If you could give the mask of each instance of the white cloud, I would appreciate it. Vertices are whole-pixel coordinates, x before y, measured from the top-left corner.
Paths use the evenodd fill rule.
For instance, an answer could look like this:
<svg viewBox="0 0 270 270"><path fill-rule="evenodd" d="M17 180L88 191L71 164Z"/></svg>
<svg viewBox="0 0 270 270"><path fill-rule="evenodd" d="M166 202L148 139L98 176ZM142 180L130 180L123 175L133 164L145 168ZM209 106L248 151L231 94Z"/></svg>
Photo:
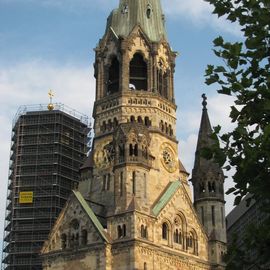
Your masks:
<svg viewBox="0 0 270 270"><path fill-rule="evenodd" d="M1 97L0 102L1 111L0 116L0 124L1 128L0 137L0 170L1 174L0 187L2 191L0 195L0 234L2 230L4 218L6 197L6 186L8 178L8 171L10 144L12 121L17 110L20 105L35 104L47 104L49 99L47 94L49 89L53 89L55 93L54 102L63 103L87 115L91 115L95 93L95 85L92 68L69 66L70 65L60 66L52 65L43 61L33 61L28 63L20 64L7 68L0 68L0 93Z"/></svg>
<svg viewBox="0 0 270 270"><path fill-rule="evenodd" d="M216 15L212 14L213 6L203 0L190 0L186 1L178 0L173 0L167 1L163 0L163 5L164 9L167 14L176 18L176 19L182 17L193 22L196 26L200 27L205 26L209 26L216 30L226 32L238 36L240 35L240 30L239 25L231 23L224 18L218 18Z"/></svg>

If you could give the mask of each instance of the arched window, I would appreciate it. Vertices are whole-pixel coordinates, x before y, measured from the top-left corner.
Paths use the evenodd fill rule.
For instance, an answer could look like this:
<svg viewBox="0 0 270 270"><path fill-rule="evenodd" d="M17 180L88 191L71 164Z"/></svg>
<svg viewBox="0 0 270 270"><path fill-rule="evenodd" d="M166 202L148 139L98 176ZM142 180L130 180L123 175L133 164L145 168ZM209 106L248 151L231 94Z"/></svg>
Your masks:
<svg viewBox="0 0 270 270"><path fill-rule="evenodd" d="M147 270L147 263L145 261L144 266L144 270Z"/></svg>
<svg viewBox="0 0 270 270"><path fill-rule="evenodd" d="M185 218L183 214L182 213L178 213L178 214L174 219L174 242L180 245L183 245L183 236L185 234L184 230L185 226ZM184 248L183 246L181 247Z"/></svg>
<svg viewBox="0 0 270 270"><path fill-rule="evenodd" d="M123 237L126 237L126 225L124 223L123 228Z"/></svg>
<svg viewBox="0 0 270 270"><path fill-rule="evenodd" d="M143 58L143 56L139 53L135 53L130 63L130 85L133 85L136 89L137 90L143 90L147 91L147 65Z"/></svg>
<svg viewBox="0 0 270 270"><path fill-rule="evenodd" d="M167 223L163 223L162 226L162 237L164 240L168 240L168 235L169 231L168 233L168 227Z"/></svg>
<svg viewBox="0 0 270 270"><path fill-rule="evenodd" d="M151 125L151 121L150 123L149 117L145 117L144 122L145 122L145 126L150 127Z"/></svg>
<svg viewBox="0 0 270 270"><path fill-rule="evenodd" d="M122 229L120 225L118 225L117 230L118 234L118 238L122 238L123 236L123 234Z"/></svg>
<svg viewBox="0 0 270 270"><path fill-rule="evenodd" d="M134 156L138 156L138 144L135 144L134 149Z"/></svg>
<svg viewBox="0 0 270 270"><path fill-rule="evenodd" d="M215 182L212 182L212 192L215 192L216 191L216 187Z"/></svg>
<svg viewBox="0 0 270 270"><path fill-rule="evenodd" d="M173 136L173 130L171 125L169 125L169 135L172 136Z"/></svg>
<svg viewBox="0 0 270 270"><path fill-rule="evenodd" d="M178 244L182 245L183 241L182 238L182 234L181 229L176 229L174 233L174 242Z"/></svg>
<svg viewBox="0 0 270 270"><path fill-rule="evenodd" d="M131 143L129 146L129 155L132 156L134 155L134 151L133 146Z"/></svg>
<svg viewBox="0 0 270 270"><path fill-rule="evenodd" d="M179 243L179 232L177 228L174 234L174 241L175 243Z"/></svg>
<svg viewBox="0 0 270 270"><path fill-rule="evenodd" d="M141 123L142 125L143 121L141 116L140 116L138 116L138 123Z"/></svg>
<svg viewBox="0 0 270 270"><path fill-rule="evenodd" d="M147 227L148 226L141 225L141 237L147 239L148 238Z"/></svg>
<svg viewBox="0 0 270 270"><path fill-rule="evenodd" d="M197 236L196 232L192 230L188 235L187 238L187 247L191 253L199 255L198 254L198 243Z"/></svg>
<svg viewBox="0 0 270 270"><path fill-rule="evenodd" d="M131 123L135 122L135 117L133 116L130 117L130 121Z"/></svg>
<svg viewBox="0 0 270 270"><path fill-rule="evenodd" d="M116 57L115 56L112 60L111 66L109 68L108 85L107 92L108 96L109 94L113 94L119 91L119 63Z"/></svg>
<svg viewBox="0 0 270 270"><path fill-rule="evenodd" d="M113 128L115 129L118 125L118 121L115 117L113 120Z"/></svg>
<svg viewBox="0 0 270 270"><path fill-rule="evenodd" d="M199 191L203 193L205 193L205 183L204 182L200 182L199 185Z"/></svg>
<svg viewBox="0 0 270 270"><path fill-rule="evenodd" d="M141 237L144 238L145 238L144 233L145 233L144 229L144 225L141 225Z"/></svg>
<svg viewBox="0 0 270 270"><path fill-rule="evenodd" d="M160 125L161 131L164 132L164 124L163 120L161 120Z"/></svg>
<svg viewBox="0 0 270 270"><path fill-rule="evenodd" d="M168 134L168 125L169 124L165 123L165 133Z"/></svg>
<svg viewBox="0 0 270 270"><path fill-rule="evenodd" d="M158 93L162 96L166 98L168 98L168 81L169 73L165 68L163 60L160 59L158 63L157 78L157 87Z"/></svg>

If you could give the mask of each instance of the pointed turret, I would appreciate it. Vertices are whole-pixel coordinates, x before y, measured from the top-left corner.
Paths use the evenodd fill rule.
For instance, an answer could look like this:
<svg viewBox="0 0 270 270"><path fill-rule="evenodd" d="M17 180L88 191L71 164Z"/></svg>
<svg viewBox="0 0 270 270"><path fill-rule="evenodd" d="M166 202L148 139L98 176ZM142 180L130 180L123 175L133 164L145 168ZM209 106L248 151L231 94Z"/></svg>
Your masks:
<svg viewBox="0 0 270 270"><path fill-rule="evenodd" d="M111 14L108 19L106 31L107 31L111 28L117 36L126 37L129 35L135 26L139 25L147 36L150 41L155 42L159 42L162 38L166 38L166 33L164 24L165 20L162 10L160 0L120 0L119 8L113 10Z"/></svg>
<svg viewBox="0 0 270 270"><path fill-rule="evenodd" d="M207 99L204 93L203 96L203 107L201 121L198 138L194 167L192 173L192 183L194 187L194 205L195 207L201 222L205 228L209 238L210 251L209 255L213 264L217 266L217 269L223 269L224 264L223 259L223 255L226 250L226 236L225 215L224 186L224 175L222 170L218 164L212 159L208 160L202 156L203 149L210 148L215 142L211 136L213 132L210 122L207 109Z"/></svg>
<svg viewBox="0 0 270 270"><path fill-rule="evenodd" d="M213 132L209 118L208 114L207 105L207 98L205 94L202 95L203 101L202 103L203 107L201 121L199 132L197 145L195 157L195 162L192 174L192 180L195 190L199 190L199 192L194 192L194 200L202 199L202 195L200 193L200 189L203 193L204 197L216 197L223 201L224 201L223 185L224 181L224 177L223 172L219 165L212 159L208 160L202 157L202 153L203 149L207 148L211 148L215 142L211 136ZM216 183L217 180L220 183Z"/></svg>

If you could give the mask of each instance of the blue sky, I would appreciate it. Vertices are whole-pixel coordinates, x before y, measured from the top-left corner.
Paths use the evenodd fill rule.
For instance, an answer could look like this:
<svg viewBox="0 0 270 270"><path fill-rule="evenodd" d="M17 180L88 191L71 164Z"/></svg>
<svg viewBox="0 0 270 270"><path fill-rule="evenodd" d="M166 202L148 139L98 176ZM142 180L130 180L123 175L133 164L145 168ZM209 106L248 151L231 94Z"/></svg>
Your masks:
<svg viewBox="0 0 270 270"><path fill-rule="evenodd" d="M0 104L1 108L0 119L1 130L0 135L0 168L1 174L0 187L2 191L0 195L0 220L3 220L5 203L11 128L13 118L20 105L47 103L48 99L47 94L49 89L53 89L55 93L54 101L63 103L87 115L91 115L94 99L95 83L93 75L94 48L104 33L107 16L113 8L117 7L119 0L0 0ZM166 17L168 37L172 48L180 54L177 60L175 78L176 100L178 107L177 136L179 140L180 158L190 172L192 168L201 113L201 94L205 91L208 97L210 118L213 125L221 124L225 132L231 127L228 117L230 99L217 94L214 87L209 87L204 84L204 71L207 64L219 63L217 59L212 52L212 40L220 34L228 40L233 41L239 39L240 33L239 28L211 14L211 7L202 0L162 0L163 7ZM232 207L232 197L227 197L227 213ZM230 179L225 186L232 185ZM3 226L1 222L0 231Z"/></svg>

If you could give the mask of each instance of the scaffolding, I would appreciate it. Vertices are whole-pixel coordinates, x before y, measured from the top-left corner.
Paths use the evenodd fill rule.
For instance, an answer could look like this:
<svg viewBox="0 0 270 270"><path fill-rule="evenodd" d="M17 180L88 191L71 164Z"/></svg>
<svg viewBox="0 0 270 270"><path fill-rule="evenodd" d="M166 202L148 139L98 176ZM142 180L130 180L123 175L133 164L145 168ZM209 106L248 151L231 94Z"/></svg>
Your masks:
<svg viewBox="0 0 270 270"><path fill-rule="evenodd" d="M79 170L89 149L90 125L87 117L61 104L55 104L52 111L46 110L46 105L20 107L13 123L7 198L2 261L1 269L12 270L42 270L41 260L39 256L40 250L60 212L64 206L73 188L80 181Z"/></svg>

